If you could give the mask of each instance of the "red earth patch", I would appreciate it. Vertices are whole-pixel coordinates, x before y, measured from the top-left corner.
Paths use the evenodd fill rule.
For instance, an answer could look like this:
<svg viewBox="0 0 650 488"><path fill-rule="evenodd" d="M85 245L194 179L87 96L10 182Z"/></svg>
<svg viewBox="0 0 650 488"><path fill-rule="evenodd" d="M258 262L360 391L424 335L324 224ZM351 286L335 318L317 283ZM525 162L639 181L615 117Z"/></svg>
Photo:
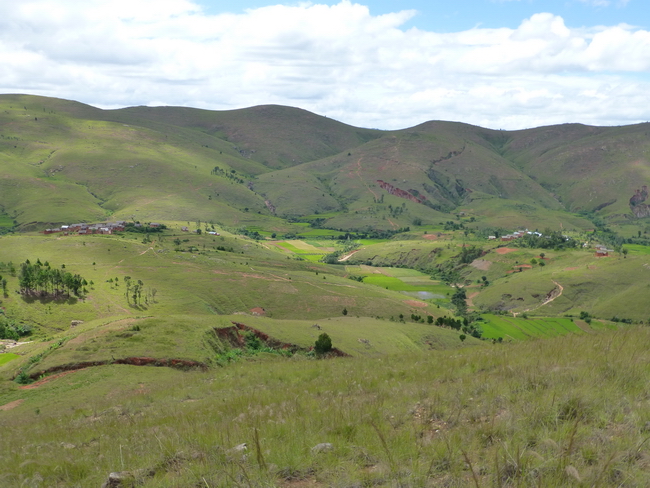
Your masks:
<svg viewBox="0 0 650 488"><path fill-rule="evenodd" d="M0 411L7 411L17 407L25 401L24 399L20 399L8 403L4 405L0 406Z"/></svg>

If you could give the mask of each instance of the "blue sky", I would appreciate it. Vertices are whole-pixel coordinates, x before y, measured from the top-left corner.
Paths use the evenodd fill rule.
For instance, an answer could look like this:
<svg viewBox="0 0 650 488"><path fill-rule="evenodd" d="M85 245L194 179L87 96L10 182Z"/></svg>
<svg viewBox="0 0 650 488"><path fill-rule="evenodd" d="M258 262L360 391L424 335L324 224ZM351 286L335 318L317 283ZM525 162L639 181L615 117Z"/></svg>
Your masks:
<svg viewBox="0 0 650 488"><path fill-rule="evenodd" d="M371 14L378 15L405 10L417 10L417 15L404 26L440 32L455 32L469 29L479 26L491 28L505 27L516 28L522 20L536 13L548 12L561 16L570 27L578 27L626 23L649 29L650 12L649 5L640 0L621 1L617 0L460 0L453 1L425 0L371 0L359 2L369 7ZM214 14L229 12L241 13L248 9L274 5L280 2L269 0L249 0L238 4L217 0L202 0L197 2L208 12ZM338 1L329 0L314 2L334 6ZM297 5L301 2L283 2L287 5Z"/></svg>
<svg viewBox="0 0 650 488"><path fill-rule="evenodd" d="M594 125L624 125L650 120L650 15L642 0L461 0L453 2L410 0L327 0L310 2L181 0L0 0L0 93L27 93L71 99L104 108L144 105L173 105L222 110L270 104L295 106L357 126L390 129L407 128L429 120L454 120L496 129L517 129L572 122Z"/></svg>

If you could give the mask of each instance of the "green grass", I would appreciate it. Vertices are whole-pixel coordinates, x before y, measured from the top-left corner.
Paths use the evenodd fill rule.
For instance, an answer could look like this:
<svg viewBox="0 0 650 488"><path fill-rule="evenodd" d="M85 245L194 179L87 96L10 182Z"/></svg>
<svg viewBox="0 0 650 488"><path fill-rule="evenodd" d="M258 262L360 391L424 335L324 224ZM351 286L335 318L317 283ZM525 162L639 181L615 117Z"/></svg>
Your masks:
<svg viewBox="0 0 650 488"><path fill-rule="evenodd" d="M10 353L4 353L0 354L0 366L2 366L7 363L15 359L20 358L20 356L16 354Z"/></svg>
<svg viewBox="0 0 650 488"><path fill-rule="evenodd" d="M280 340L297 344L303 347L313 346L315 341L322 332L327 333L331 338L334 346L353 356L380 356L419 351L430 348L443 349L460 347L462 343L458 338L458 333L452 330L419 323L400 323L393 321L362 317L341 316L317 321L297 321L275 320L262 317L252 317L230 316L231 320L243 323L258 329ZM480 341L471 338L465 345L480 345ZM320 328L313 327L315 322ZM359 340L368 340L367 344Z"/></svg>
<svg viewBox="0 0 650 488"><path fill-rule="evenodd" d="M433 288L433 286L429 287L425 285L415 285L406 283L400 279L388 276L378 275L370 275L363 278L364 283L372 284L376 286L380 286L391 290L400 291L428 291L428 288Z"/></svg>
<svg viewBox="0 0 650 488"><path fill-rule="evenodd" d="M298 235L309 238L318 237L338 236L341 235L341 232L332 230L324 229L315 229L307 231L299 231Z"/></svg>
<svg viewBox="0 0 650 488"><path fill-rule="evenodd" d="M483 336L488 339L496 339L500 337L506 340L523 340L535 338L545 338L574 333L580 334L584 332L569 318L528 318L487 315L482 315L485 321L480 323L483 330Z"/></svg>
<svg viewBox="0 0 650 488"><path fill-rule="evenodd" d="M2 214L0 214L0 227L10 228L14 226L14 224L13 220L10 216Z"/></svg>
<svg viewBox="0 0 650 488"><path fill-rule="evenodd" d="M644 430L650 418L647 396L650 330L633 327L616 331L447 351L409 352L391 356L328 360L255 358L205 372L185 372L162 368L112 365L82 370L30 390L20 390L15 383L2 384L0 405L23 400L1 415L0 457L3 485L18 486L26 479L40 479L45 486L99 486L115 471L133 471L144 488L169 488L179 486L287 487L299 480L308 486L394 485L399 486L533 486L566 487L621 485L621 475L629 486L648 486L650 479L645 460L650 453ZM230 449L244 442L249 445L246 460ZM333 450L317 453L312 447L327 441Z"/></svg>
<svg viewBox="0 0 650 488"><path fill-rule="evenodd" d="M641 255L645 256L650 255L650 246L637 245L631 244L627 244L623 247L628 250L630 255Z"/></svg>

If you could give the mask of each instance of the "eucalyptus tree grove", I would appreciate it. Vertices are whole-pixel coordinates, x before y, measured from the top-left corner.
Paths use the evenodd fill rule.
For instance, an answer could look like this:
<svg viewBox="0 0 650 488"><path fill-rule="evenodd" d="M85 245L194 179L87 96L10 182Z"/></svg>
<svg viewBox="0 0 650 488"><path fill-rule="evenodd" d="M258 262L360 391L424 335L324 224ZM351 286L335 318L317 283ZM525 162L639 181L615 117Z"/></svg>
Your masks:
<svg viewBox="0 0 650 488"><path fill-rule="evenodd" d="M20 294L27 295L53 296L56 297L73 294L80 297L84 286L88 284L86 280L77 274L73 274L62 269L52 268L47 261L42 264L40 259L33 265L28 259L20 265L19 277Z"/></svg>

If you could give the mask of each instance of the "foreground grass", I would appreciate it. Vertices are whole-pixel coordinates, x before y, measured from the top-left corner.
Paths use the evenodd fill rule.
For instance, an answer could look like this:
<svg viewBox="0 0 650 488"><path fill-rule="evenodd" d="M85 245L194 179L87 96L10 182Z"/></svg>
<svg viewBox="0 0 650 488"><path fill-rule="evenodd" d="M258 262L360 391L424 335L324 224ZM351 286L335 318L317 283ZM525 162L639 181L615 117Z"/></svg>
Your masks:
<svg viewBox="0 0 650 488"><path fill-rule="evenodd" d="M650 377L649 328L632 328L530 342L373 358L318 361L301 358L246 362L206 372L184 372L161 368L110 365L79 371L27 391L10 382L1 384L0 405L23 399L24 403L0 413L2 486L99 486L111 471L130 470L143 487L203 486L208 487L370 486L411 487L444 486L647 486L650 482L650 447L647 433L650 411L646 386ZM331 443L331 449L311 449L320 443ZM245 453L231 449L247 442Z"/></svg>

